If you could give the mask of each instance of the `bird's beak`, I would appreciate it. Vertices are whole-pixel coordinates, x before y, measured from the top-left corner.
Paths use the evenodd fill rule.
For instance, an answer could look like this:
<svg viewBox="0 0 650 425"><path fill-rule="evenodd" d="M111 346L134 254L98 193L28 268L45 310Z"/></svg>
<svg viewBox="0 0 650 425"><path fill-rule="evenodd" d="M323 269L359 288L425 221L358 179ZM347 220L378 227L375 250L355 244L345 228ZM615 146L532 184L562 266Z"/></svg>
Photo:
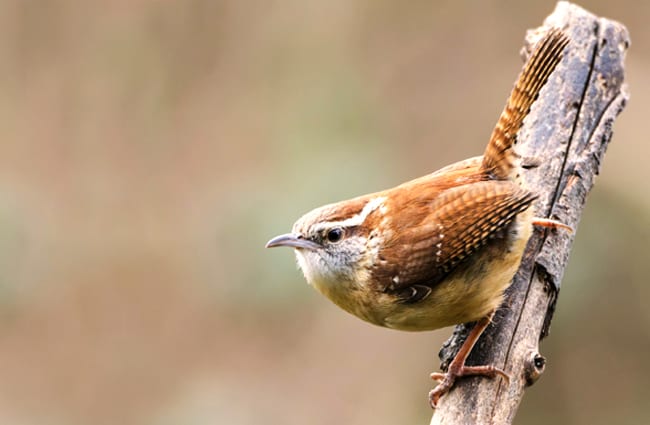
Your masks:
<svg viewBox="0 0 650 425"><path fill-rule="evenodd" d="M297 248L302 249L315 250L321 247L319 244L310 240L302 238L302 236L291 234L284 234L273 238L266 243L266 248L278 247L283 246Z"/></svg>

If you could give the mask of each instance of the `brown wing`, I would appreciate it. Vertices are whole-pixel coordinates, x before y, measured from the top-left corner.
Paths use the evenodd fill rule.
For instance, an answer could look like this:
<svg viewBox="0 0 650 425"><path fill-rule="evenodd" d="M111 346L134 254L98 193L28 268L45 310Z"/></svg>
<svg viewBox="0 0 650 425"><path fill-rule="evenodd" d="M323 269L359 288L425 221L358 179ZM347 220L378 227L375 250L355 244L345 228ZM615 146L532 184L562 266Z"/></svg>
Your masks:
<svg viewBox="0 0 650 425"><path fill-rule="evenodd" d="M384 291L396 291L416 285L432 286L436 284L467 256L482 246L513 222L517 214L528 208L536 196L511 181L481 181L441 191L433 200L426 200L416 198L404 200L398 207L403 210L398 216L410 218L393 223L394 235L383 243L379 255L381 267L377 267L372 270L374 280L379 284L378 289Z"/></svg>

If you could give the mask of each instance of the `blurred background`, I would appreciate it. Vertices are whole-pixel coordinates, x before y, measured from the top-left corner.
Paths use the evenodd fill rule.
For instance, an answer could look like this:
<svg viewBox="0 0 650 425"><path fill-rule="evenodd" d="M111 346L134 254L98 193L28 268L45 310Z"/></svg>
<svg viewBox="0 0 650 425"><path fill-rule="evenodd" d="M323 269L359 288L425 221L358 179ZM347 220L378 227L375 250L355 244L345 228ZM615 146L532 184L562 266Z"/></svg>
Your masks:
<svg viewBox="0 0 650 425"><path fill-rule="evenodd" d="M287 1L51 1L43 2L0 1L0 255L0 423L7 424L355 424L428 423L431 415L426 396L433 383L427 375L438 368L437 351L452 329L414 335L376 328L340 311L306 284L289 250L264 250L268 238L288 231L295 219L315 206L391 186L460 159L480 154L521 66L519 53L526 29L538 26L554 7L553 1L403 2L365 0L317 2ZM625 22L633 37L626 64L632 100L615 124L613 140L579 228L551 332L540 348L549 361L544 377L526 393L517 424L580 424L647 423L650 419L647 359L650 354L649 272L650 210L647 121L650 65L650 2L593 0L581 3L594 13Z"/></svg>

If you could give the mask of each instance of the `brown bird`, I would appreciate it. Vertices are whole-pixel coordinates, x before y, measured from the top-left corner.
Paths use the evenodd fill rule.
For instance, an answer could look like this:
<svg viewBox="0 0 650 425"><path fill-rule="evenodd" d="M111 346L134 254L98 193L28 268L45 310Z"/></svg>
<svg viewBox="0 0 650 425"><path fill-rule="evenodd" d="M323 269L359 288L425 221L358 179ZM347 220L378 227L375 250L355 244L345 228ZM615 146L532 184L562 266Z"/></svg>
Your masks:
<svg viewBox="0 0 650 425"><path fill-rule="evenodd" d="M552 220L534 217L531 206L537 197L520 178L520 159L514 149L517 134L532 105L560 60L569 39L560 29L552 29L540 41L524 67L491 136L483 155L453 164L438 171L387 190L320 207L306 214L296 222L291 233L276 237L267 242L267 247L287 246L295 248L298 264L308 282L341 308L370 323L390 328L409 331L431 330L462 323L478 321L446 372L431 374L440 383L430 394L431 405L435 406L439 398L452 387L456 378L464 375L507 376L503 371L491 365L465 366L465 361L477 339L490 322L493 313L502 303L504 290L508 287L519 265L534 225L553 227L569 227Z"/></svg>

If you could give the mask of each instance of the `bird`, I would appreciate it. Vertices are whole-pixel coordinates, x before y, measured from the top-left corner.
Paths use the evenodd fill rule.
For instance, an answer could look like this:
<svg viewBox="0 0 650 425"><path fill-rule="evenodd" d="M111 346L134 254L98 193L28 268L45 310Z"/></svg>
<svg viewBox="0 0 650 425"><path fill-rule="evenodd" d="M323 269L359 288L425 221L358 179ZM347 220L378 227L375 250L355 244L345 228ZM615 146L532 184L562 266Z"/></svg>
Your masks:
<svg viewBox="0 0 650 425"><path fill-rule="evenodd" d="M565 31L551 27L536 45L520 74L492 133L483 155L457 162L432 173L389 189L322 206L307 213L296 221L290 233L280 235L269 240L265 247L289 247L294 248L298 265L310 285L344 310L372 324L403 331L427 331L463 323L477 322L445 372L430 374L439 384L428 394L432 408L452 388L457 378L469 375L509 378L504 371L492 365L466 366L465 360L503 301L503 296L521 262L522 256L535 226L572 229L559 221L534 216L532 206L539 195L527 187L522 175L521 156L516 152L517 134L544 86L560 61L570 40Z"/></svg>

